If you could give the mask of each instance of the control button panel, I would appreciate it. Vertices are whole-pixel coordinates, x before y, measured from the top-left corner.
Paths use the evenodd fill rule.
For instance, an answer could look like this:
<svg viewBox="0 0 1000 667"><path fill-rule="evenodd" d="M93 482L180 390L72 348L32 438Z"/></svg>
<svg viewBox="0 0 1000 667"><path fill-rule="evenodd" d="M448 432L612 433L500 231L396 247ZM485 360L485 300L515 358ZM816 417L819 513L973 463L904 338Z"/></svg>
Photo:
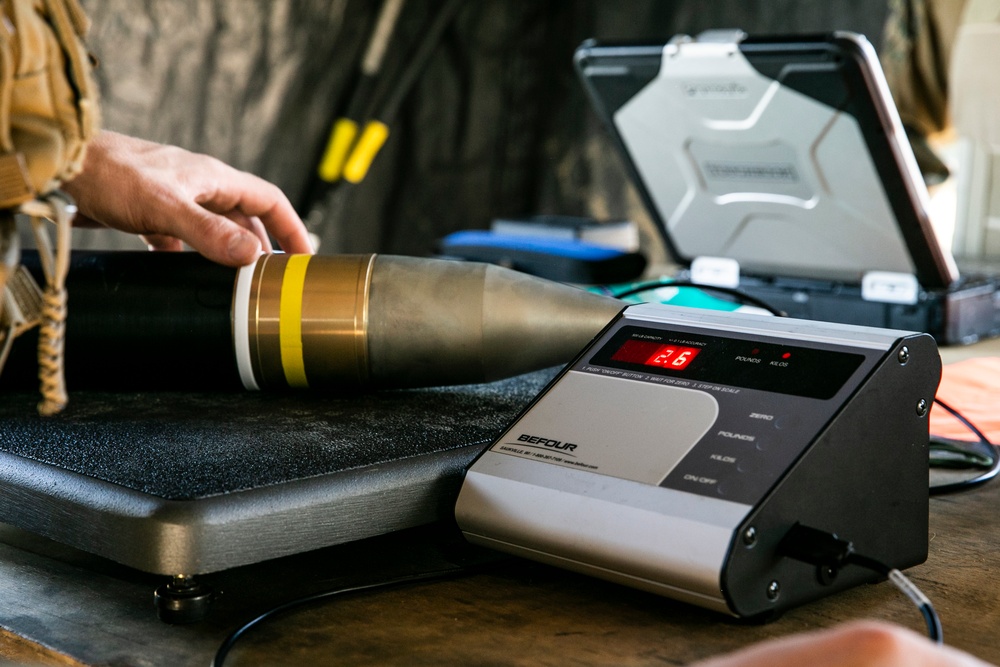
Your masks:
<svg viewBox="0 0 1000 667"><path fill-rule="evenodd" d="M718 333L675 325L621 322L611 331L554 383L491 449L495 452L750 505L757 503L823 430L882 354L879 350L821 342L785 341L779 337L734 332Z"/></svg>

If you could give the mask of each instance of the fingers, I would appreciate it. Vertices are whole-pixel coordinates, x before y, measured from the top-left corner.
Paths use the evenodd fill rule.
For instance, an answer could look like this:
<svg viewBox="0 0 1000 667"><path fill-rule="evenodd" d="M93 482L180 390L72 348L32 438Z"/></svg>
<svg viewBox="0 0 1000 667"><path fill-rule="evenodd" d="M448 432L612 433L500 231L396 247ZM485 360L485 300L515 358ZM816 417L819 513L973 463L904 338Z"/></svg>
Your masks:
<svg viewBox="0 0 1000 667"><path fill-rule="evenodd" d="M268 253L273 252L273 246L265 226L259 218L246 216L238 212L231 212L225 215L227 218L253 233L261 242L263 251Z"/></svg>
<svg viewBox="0 0 1000 667"><path fill-rule="evenodd" d="M271 248L262 224L251 219L237 212L226 215L217 214L190 202L183 202L171 210L168 225L168 233L175 236L212 261L229 266L244 266L254 261L262 252Z"/></svg>
<svg viewBox="0 0 1000 667"><path fill-rule="evenodd" d="M183 242L179 239L172 236L161 234L142 234L141 237L151 251L179 251L183 250Z"/></svg>
<svg viewBox="0 0 1000 667"><path fill-rule="evenodd" d="M282 191L276 186L254 175L236 169L215 158L110 132L102 132L88 147L83 172L64 186L80 205L79 224L98 223L119 230L143 235L153 249L176 250L185 243L214 261L233 266L249 264L262 252L272 251L271 236L289 253L311 253L312 249L303 223Z"/></svg>
<svg viewBox="0 0 1000 667"><path fill-rule="evenodd" d="M224 217L241 228L253 234L260 241L260 248L258 252L263 252L268 253L273 252L273 247L266 228L259 218L245 215L241 212L237 211L224 212Z"/></svg>
<svg viewBox="0 0 1000 667"><path fill-rule="evenodd" d="M311 254L313 249L304 225L283 193L279 192L280 198L270 210L263 214L258 214L260 222L277 241L282 249L290 253L304 253Z"/></svg>
<svg viewBox="0 0 1000 667"><path fill-rule="evenodd" d="M211 211L228 216L242 226L258 233L263 243L267 243L268 234L274 237L282 249L290 253L312 253L312 247L303 223L287 198L281 190L272 184L254 175L236 170L231 170L226 179L226 187L204 192L195 199L197 203ZM233 217L230 213L241 213L243 218ZM246 219L260 223L247 224Z"/></svg>
<svg viewBox="0 0 1000 667"><path fill-rule="evenodd" d="M698 663L690 667L799 667L804 664L813 667L990 667L975 657L946 646L936 646L923 637L903 628L879 622L862 621L846 624L830 629L792 635L754 645L737 652Z"/></svg>
<svg viewBox="0 0 1000 667"><path fill-rule="evenodd" d="M273 249L263 224L259 219L246 216L238 211L234 211L217 214L193 203L182 200L173 200L161 203L156 212L138 226L142 236L151 250L181 251L185 243L212 261L229 266L243 266L252 262L263 252L271 252Z"/></svg>

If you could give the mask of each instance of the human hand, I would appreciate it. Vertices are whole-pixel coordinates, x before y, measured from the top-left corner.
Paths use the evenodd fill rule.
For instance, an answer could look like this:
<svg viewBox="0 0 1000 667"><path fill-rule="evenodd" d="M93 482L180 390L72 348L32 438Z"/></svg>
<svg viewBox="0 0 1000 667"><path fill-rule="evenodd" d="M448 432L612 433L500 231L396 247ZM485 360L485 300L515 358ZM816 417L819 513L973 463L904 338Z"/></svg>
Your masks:
<svg viewBox="0 0 1000 667"><path fill-rule="evenodd" d="M985 663L968 654L946 646L938 646L918 634L897 626L878 622L865 621L850 623L831 629L799 634L754 645L737 652L696 663L690 667L817 667L990 667Z"/></svg>
<svg viewBox="0 0 1000 667"><path fill-rule="evenodd" d="M288 200L278 187L256 176L236 169L212 157L103 130L88 147L82 173L62 187L78 205L77 225L97 224L140 235L154 250L181 250L186 243L209 259L225 265L240 266L251 263L260 253L272 251L269 233L287 253L311 253L312 249L304 226Z"/></svg>

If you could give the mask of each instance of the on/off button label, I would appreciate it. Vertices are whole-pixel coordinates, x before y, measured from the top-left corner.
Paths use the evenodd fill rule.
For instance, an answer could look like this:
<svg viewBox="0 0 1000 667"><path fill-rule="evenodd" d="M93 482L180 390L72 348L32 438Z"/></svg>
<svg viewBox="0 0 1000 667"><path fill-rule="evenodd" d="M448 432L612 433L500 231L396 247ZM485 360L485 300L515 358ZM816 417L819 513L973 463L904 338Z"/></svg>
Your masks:
<svg viewBox="0 0 1000 667"><path fill-rule="evenodd" d="M691 482L708 486L716 485L719 481L717 479L704 476L700 476L693 474L684 474L683 479L687 482Z"/></svg>

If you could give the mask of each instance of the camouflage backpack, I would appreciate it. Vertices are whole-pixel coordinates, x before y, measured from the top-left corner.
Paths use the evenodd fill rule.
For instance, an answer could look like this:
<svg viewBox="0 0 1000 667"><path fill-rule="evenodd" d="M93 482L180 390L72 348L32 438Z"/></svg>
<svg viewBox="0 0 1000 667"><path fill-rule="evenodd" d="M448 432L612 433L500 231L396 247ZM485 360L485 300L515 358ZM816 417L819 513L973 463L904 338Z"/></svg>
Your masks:
<svg viewBox="0 0 1000 667"><path fill-rule="evenodd" d="M0 370L16 336L39 324L39 373L43 398L38 410L43 414L55 414L67 403L62 370L62 341L66 303L64 282L69 260L70 228L75 206L56 189L81 171L87 142L96 134L98 123L96 87L92 79L90 59L83 42L89 23L77 0L0 0L0 261L0 287L3 291L0 303ZM31 275L18 264L20 254L15 227L17 213L30 218L45 276L45 290L40 289ZM55 240L49 237L48 224L55 223Z"/></svg>

